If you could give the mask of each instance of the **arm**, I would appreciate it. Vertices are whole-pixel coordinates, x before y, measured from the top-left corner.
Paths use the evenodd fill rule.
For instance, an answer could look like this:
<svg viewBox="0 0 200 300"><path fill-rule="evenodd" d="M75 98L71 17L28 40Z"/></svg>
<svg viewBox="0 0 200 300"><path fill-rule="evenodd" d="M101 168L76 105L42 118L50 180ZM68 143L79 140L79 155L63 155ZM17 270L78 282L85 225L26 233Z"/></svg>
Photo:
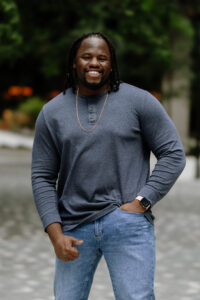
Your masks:
<svg viewBox="0 0 200 300"><path fill-rule="evenodd" d="M184 168L186 163L184 149L174 124L167 114L165 110L158 100L148 93L146 94L147 98L143 106L141 118L141 128L144 141L149 149L153 152L157 159L157 162L151 174L146 183L137 194L144 197L150 201L152 206L155 204L165 196L174 184Z"/></svg>
<svg viewBox="0 0 200 300"><path fill-rule="evenodd" d="M78 249L72 246L73 244L78 245L82 244L82 241L77 240L73 237L65 236L62 231L61 224L61 220L58 209L58 197L56 189L56 183L58 175L60 159L59 158L59 152L54 141L46 122L43 111L41 111L36 123L35 135L32 156L32 185L35 203L44 227L47 232L52 243L57 257L65 261L69 260L73 260L78 257Z"/></svg>
<svg viewBox="0 0 200 300"><path fill-rule="evenodd" d="M61 223L61 220L58 209L58 197L56 189L56 183L58 175L60 159L58 150L46 123L43 111L41 111L36 122L35 135L32 154L32 186L35 203L42 222L45 230L48 225L55 222Z"/></svg>
<svg viewBox="0 0 200 300"><path fill-rule="evenodd" d="M142 196L149 200L152 206L165 196L171 188L181 173L185 165L185 157L184 150L176 129L173 123L160 103L152 96L148 93L146 93L146 98L141 101L140 111L138 113L140 120L141 128L141 132L144 142L144 147L146 147L153 152L157 159L157 162L150 177L147 179L146 184L142 187L138 193L138 195ZM123 205L122 209L138 212L143 212L144 210L141 206L138 200L135 199L133 202Z"/></svg>

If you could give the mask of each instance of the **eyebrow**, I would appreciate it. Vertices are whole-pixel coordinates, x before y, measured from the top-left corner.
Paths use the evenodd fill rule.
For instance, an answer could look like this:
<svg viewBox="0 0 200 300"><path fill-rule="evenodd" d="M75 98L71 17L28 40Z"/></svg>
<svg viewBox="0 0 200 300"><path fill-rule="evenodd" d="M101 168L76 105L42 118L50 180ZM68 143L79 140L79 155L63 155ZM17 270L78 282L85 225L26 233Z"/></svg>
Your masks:
<svg viewBox="0 0 200 300"><path fill-rule="evenodd" d="M101 53L96 56L109 57L111 56L109 55L108 55L105 53ZM80 53L79 56L87 55L91 55L91 52L82 52L84 53Z"/></svg>

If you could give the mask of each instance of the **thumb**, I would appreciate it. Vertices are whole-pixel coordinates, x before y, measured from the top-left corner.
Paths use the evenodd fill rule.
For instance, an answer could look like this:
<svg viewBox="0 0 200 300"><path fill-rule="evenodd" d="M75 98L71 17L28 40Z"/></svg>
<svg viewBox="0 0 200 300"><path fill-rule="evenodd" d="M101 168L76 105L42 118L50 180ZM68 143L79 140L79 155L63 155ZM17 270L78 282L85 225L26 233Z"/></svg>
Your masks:
<svg viewBox="0 0 200 300"><path fill-rule="evenodd" d="M71 239L72 245L81 245L83 242L83 240L78 240L72 237Z"/></svg>

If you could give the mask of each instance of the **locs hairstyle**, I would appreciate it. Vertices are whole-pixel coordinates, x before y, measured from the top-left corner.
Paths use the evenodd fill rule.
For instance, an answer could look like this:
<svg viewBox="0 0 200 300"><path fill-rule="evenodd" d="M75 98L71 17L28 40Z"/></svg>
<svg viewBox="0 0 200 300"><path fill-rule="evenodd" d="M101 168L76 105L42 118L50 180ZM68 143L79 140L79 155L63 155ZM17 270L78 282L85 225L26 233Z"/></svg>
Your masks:
<svg viewBox="0 0 200 300"><path fill-rule="evenodd" d="M67 65L67 72L65 81L64 86L63 94L65 94L66 89L71 88L72 88L75 93L76 87L76 77L75 72L73 68L73 64L76 57L77 52L83 40L89 37L96 37L104 39L108 46L110 51L111 59L111 65L112 71L110 74L109 79L110 91L117 91L119 88L119 84L120 84L118 68L117 64L115 51L114 47L111 42L103 33L99 32L94 32L86 34L85 34L80 37L76 40L73 43L69 52L68 60Z"/></svg>

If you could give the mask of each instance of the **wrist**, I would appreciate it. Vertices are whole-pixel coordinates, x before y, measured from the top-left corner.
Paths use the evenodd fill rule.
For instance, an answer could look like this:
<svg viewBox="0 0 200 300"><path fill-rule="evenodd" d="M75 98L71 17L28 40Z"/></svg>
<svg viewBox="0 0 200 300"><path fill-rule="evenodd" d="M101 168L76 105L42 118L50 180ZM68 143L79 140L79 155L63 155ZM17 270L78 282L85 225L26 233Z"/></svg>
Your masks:
<svg viewBox="0 0 200 300"><path fill-rule="evenodd" d="M53 223L49 225L46 229L47 232L51 241L53 244L57 243L61 238L62 240L63 235L62 228L60 223Z"/></svg>
<svg viewBox="0 0 200 300"><path fill-rule="evenodd" d="M145 212L146 210L141 204L139 200L135 198L132 203L134 204L135 209L136 209L142 212Z"/></svg>
<svg viewBox="0 0 200 300"><path fill-rule="evenodd" d="M149 200L142 196L137 196L135 199L139 202L140 206L144 208L145 210L145 211L151 208L151 202Z"/></svg>

